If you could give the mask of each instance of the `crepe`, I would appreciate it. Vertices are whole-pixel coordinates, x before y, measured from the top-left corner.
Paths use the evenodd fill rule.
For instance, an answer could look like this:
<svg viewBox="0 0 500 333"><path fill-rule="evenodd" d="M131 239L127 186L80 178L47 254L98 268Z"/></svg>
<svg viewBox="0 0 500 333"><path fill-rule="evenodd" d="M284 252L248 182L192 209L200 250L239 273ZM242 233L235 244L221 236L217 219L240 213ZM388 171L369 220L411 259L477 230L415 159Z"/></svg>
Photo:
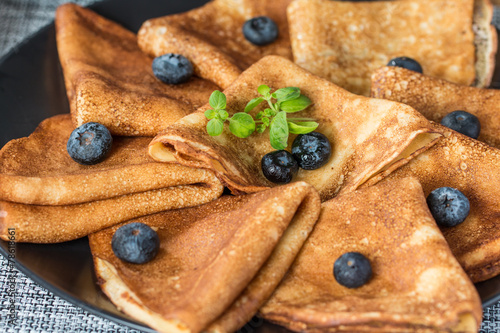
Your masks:
<svg viewBox="0 0 500 333"><path fill-rule="evenodd" d="M448 129L445 133L445 138L439 141L435 146L423 153L406 165L389 175L388 179L402 178L412 176L418 178L422 185L426 196L433 190L440 187L452 187L461 191L470 201L470 213L463 223L455 227L441 229L453 253L474 283L485 280L500 274L500 198L497 193L500 186L500 150L491 147L483 143ZM385 174L381 174L364 184L368 186L377 182L384 178Z"/></svg>
<svg viewBox="0 0 500 333"><path fill-rule="evenodd" d="M96 121L108 127L112 134L134 136L154 136L167 125L188 114L204 104L217 86L208 81L193 77L187 83L176 85L168 85L155 78L151 67L152 59L142 53L138 46L135 34L90 10L74 4L65 4L57 8L55 21L58 52L63 70L74 125L79 126L87 122Z"/></svg>
<svg viewBox="0 0 500 333"><path fill-rule="evenodd" d="M482 89L454 84L443 80L430 77L397 67L382 67L373 73L372 80L372 97L388 99L406 104L411 106L420 112L428 119L438 122L451 111L464 110L478 117L481 127L480 135L477 139L497 148L500 148L500 91L493 89Z"/></svg>
<svg viewBox="0 0 500 333"><path fill-rule="evenodd" d="M292 58L286 15L286 8L292 0L277 0L273 1L259 0L213 0L202 7L180 14L167 16L149 20L145 22L139 31L138 36L139 45L147 53L155 57L167 53L178 53L184 55L192 62L196 74L215 83L224 89L230 85L239 75L244 70L264 56L272 54ZM257 16L268 16L277 24L279 31L277 40L265 46L257 46L246 40L242 32L242 28L245 21Z"/></svg>
<svg viewBox="0 0 500 333"><path fill-rule="evenodd" d="M403 56L412 58L420 63L426 75L438 77L457 83L467 85L473 84L476 76L485 76L489 78L477 82L477 86L488 86L493 70L493 64L482 63L483 68L481 73L475 69L476 58L483 59L481 51L476 56L475 38L473 26L474 0L423 0L359 2L319 0L299 0L288 6L288 20L290 24L290 35L294 59L297 64L317 75L326 78L352 92L368 96L370 92L370 75L376 69L387 64L393 58ZM477 18L476 30L484 31L491 41L487 43L496 45L496 34L489 21ZM481 48L482 53L489 52L487 58L492 60L497 47L493 48ZM483 5L489 8L491 21L492 6L487 0Z"/></svg>
<svg viewBox="0 0 500 333"><path fill-rule="evenodd" d="M267 56L245 71L224 93L227 97L227 110L230 116L236 112L241 112L248 101L258 96L257 87L262 84L268 84L273 90L291 86L300 88L302 93L312 100L313 105L301 112L294 113L291 118L312 117L320 124L316 131L325 135L332 144L332 156L324 166L316 170L300 170L294 180L307 182L315 187L320 193L323 201L339 193L354 190L369 178L383 169L393 170L432 145L440 136L439 131L432 130L428 121L415 110L403 104L377 99L372 99L352 94L327 81L313 75L286 59L278 56ZM150 143L149 154L158 161L175 161L186 166L207 168L214 171L219 179L235 193L245 193L257 191L275 185L266 179L261 170L261 160L264 155L274 150L270 145L268 129L264 134L255 133L244 140L231 135L226 125L222 135L213 137L208 135L206 129L207 120L203 112L210 107L206 105L194 113L171 125ZM295 136L290 135L289 148ZM256 113L262 104L251 112Z"/></svg>
<svg viewBox="0 0 500 333"><path fill-rule="evenodd" d="M482 316L481 302L475 288L453 256L429 211L419 182L411 177L399 180L389 181L344 195L323 203L320 218L287 275L269 300L259 311L263 317L295 331L334 332L478 332ZM373 274L368 283L358 288L350 289L338 284L333 275L333 264L342 254L353 251L362 253L370 260Z"/></svg>
<svg viewBox="0 0 500 333"><path fill-rule="evenodd" d="M205 205L148 216L135 220L147 224L156 229L160 239L160 249L158 255L149 263L139 265L124 263L114 255L111 248L111 239L118 226L100 232L89 236L89 243L93 254L96 271L102 289L115 305L124 312L161 332L234 332L246 323L270 295L284 275L311 231L319 215L320 207L319 196L310 185L302 182L292 184L254 194L242 196L226 196Z"/></svg>
<svg viewBox="0 0 500 333"><path fill-rule="evenodd" d="M66 151L66 143L72 130L70 116L66 114L52 117L42 122L31 136L10 141L0 151L0 237L4 239L8 237L7 228L16 227L16 242L60 242L85 236L90 233L132 218L165 210L197 205L213 200L222 194L223 187L211 171L194 169L182 166L155 162L147 155L147 146L151 138L137 137L133 138L115 137L110 155L101 163L89 166L81 165L73 161Z"/></svg>
<svg viewBox="0 0 500 333"><path fill-rule="evenodd" d="M81 165L71 159L66 149L66 144L72 131L71 119L67 114L52 117L44 120L30 136L10 141L0 151L0 200L39 205L66 205L106 199L132 193L137 193L176 186L189 186L195 184L202 184L216 193L221 192L221 186L212 173L171 164L157 163L148 156L147 148L151 137L114 137L111 153L103 162L93 165Z"/></svg>

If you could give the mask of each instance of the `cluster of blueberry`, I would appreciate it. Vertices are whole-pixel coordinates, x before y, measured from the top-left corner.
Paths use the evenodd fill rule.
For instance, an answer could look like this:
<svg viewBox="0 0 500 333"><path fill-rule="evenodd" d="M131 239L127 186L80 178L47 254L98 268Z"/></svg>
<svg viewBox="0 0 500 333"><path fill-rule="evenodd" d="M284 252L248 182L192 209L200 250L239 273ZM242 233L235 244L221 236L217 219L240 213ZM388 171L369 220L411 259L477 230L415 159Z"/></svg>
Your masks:
<svg viewBox="0 0 500 333"><path fill-rule="evenodd" d="M292 147L292 153L285 150L277 150L264 155L261 161L261 167L264 175L270 182L282 184L289 183L300 168L307 170L315 170L326 164L330 157L332 152L332 148L330 142L323 134L316 132L310 132L310 133L298 135L293 142Z"/></svg>

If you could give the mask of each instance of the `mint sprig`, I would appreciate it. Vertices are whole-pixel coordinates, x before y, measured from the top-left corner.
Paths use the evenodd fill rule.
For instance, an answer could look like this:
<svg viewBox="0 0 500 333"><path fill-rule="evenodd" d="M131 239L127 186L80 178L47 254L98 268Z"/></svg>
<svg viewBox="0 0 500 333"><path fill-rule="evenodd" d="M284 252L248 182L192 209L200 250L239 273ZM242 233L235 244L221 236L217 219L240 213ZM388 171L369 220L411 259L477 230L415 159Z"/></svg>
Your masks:
<svg viewBox="0 0 500 333"><path fill-rule="evenodd" d="M229 129L236 137L245 138L249 136L254 132L263 133L269 126L270 134L270 141L271 145L274 149L281 150L286 148L289 134L303 134L311 132L317 128L319 124L310 118L287 118L287 114L301 111L307 108L311 104L311 100L306 96L301 94L299 88L293 87L288 87L279 89L272 93L270 88L266 85L260 85L257 90L261 97L255 98L248 102L243 112L235 113L230 119L226 110L226 97L221 91L214 91L210 97L209 104L214 109L205 110L205 117L210 120L207 124L207 131L210 136L219 136L223 131L224 122L229 119ZM267 101L269 107L259 112L255 115L255 119L248 113L265 101Z"/></svg>

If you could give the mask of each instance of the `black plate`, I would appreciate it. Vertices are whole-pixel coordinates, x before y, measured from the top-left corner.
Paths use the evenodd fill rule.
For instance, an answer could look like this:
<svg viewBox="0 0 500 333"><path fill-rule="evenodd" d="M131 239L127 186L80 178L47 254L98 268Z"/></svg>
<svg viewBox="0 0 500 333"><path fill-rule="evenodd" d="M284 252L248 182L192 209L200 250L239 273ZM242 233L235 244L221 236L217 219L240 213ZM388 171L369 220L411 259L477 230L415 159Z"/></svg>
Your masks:
<svg viewBox="0 0 500 333"><path fill-rule="evenodd" d="M28 136L42 120L57 114L70 112L56 48L54 27L53 23L0 60L0 148L11 139ZM87 237L79 240L58 244L41 245L37 244L16 244L16 265L25 274L39 284L55 294L81 307L90 312L122 324L148 332L152 330L118 311L109 301L96 285ZM109 0L91 7L98 13L120 23L133 31L137 31L142 23L149 18L185 11L202 5L206 0L173 1L163 0L137 1L133 0ZM500 301L500 276L476 285L485 307ZM277 332L286 330L270 324L263 324L257 320L250 324L252 332ZM0 254L7 256L7 243L0 240ZM494 87L500 86L500 71L496 71Z"/></svg>

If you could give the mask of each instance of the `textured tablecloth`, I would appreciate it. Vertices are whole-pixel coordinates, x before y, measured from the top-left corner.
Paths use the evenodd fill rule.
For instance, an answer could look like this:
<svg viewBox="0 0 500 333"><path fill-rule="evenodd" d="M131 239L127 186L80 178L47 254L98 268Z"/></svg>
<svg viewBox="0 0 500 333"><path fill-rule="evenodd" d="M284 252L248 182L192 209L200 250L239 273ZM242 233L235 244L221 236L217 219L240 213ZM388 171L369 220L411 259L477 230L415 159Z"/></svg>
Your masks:
<svg viewBox="0 0 500 333"><path fill-rule="evenodd" d="M140 332L91 314L45 290L23 274L17 271L15 272L17 326L13 327L8 324L9 302L8 298L10 283L6 260L0 255L0 332ZM42 27L51 22L57 6L68 1L64 0L0 0L0 58L35 33ZM500 332L500 303L499 303L484 310L482 333ZM99 0L73 0L72 2L82 5L88 5Z"/></svg>

